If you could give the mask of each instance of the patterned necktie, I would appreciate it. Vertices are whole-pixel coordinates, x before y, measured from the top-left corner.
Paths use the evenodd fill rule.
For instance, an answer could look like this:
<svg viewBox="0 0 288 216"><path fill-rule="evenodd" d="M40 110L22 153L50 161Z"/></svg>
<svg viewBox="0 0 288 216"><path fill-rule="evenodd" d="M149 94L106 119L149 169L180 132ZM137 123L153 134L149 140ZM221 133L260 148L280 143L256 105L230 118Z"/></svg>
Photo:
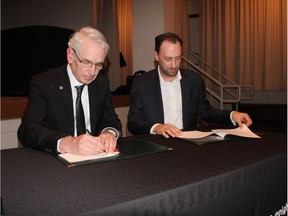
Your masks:
<svg viewBox="0 0 288 216"><path fill-rule="evenodd" d="M84 85L80 85L82 86L75 86L75 87L77 90L76 107L76 118L77 136L78 136L82 134L86 133L85 119L84 114L83 108L81 100L81 96Z"/></svg>

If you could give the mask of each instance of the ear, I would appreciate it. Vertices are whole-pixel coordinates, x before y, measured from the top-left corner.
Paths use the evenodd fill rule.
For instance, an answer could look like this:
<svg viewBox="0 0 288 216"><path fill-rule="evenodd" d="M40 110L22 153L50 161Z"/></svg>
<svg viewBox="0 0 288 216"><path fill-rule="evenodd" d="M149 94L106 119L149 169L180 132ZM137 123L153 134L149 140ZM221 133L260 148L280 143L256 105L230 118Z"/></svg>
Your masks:
<svg viewBox="0 0 288 216"><path fill-rule="evenodd" d="M154 50L154 57L157 62L159 62L159 57L158 53Z"/></svg>
<svg viewBox="0 0 288 216"><path fill-rule="evenodd" d="M68 47L66 52L67 54L67 60L70 65L74 60L74 54L73 50L69 47Z"/></svg>

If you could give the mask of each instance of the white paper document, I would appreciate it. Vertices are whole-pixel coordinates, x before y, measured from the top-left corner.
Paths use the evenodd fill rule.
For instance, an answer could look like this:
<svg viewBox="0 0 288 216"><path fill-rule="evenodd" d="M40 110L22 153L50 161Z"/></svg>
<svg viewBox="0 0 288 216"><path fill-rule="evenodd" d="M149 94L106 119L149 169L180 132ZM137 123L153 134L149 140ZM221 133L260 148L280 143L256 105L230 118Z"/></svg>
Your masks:
<svg viewBox="0 0 288 216"><path fill-rule="evenodd" d="M82 161L93 160L101 159L110 157L114 157L118 155L119 153L118 151L116 152L107 153L105 152L94 155L87 155L89 156L83 155L76 155L69 153L64 153L59 155L59 157L60 157L71 163L80 162Z"/></svg>
<svg viewBox="0 0 288 216"><path fill-rule="evenodd" d="M244 123L242 128L239 127L234 129L216 129L206 132L194 130L192 131L186 131L182 132L182 135L178 137L180 138L191 139L197 139L206 137L213 134L217 134L219 136L223 138L227 135L232 135L250 138L261 138L261 137L252 132Z"/></svg>

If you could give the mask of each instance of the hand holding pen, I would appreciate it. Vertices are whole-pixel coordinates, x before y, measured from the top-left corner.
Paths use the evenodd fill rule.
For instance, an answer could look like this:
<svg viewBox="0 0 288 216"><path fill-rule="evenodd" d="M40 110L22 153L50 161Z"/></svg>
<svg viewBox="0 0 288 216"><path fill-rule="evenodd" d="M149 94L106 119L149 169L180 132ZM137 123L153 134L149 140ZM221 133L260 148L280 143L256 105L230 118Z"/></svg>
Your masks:
<svg viewBox="0 0 288 216"><path fill-rule="evenodd" d="M93 155L107 151L107 152L111 150L110 149L107 141L107 145L104 141L103 143L103 138L89 135L90 134L82 134L82 135L75 137L69 136L62 138L59 144L59 149L61 153L69 152L70 153L80 155Z"/></svg>
<svg viewBox="0 0 288 216"><path fill-rule="evenodd" d="M98 137L104 146L104 151L107 152L114 152L116 147L117 141L115 138L115 135L110 133L109 131L103 131ZM88 134L92 136L90 131L88 129L86 130L87 134Z"/></svg>

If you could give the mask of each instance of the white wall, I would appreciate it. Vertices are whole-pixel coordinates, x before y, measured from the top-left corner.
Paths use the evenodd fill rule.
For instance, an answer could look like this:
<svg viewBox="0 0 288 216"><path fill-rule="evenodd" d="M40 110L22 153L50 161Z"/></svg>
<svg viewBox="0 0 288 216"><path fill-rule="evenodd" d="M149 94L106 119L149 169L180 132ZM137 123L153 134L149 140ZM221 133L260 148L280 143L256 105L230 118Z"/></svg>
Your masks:
<svg viewBox="0 0 288 216"><path fill-rule="evenodd" d="M1 120L1 149L17 148L18 147L17 130L20 124L21 119L12 119L8 120Z"/></svg>
<svg viewBox="0 0 288 216"><path fill-rule="evenodd" d="M163 0L133 0L133 34L134 32L133 39L133 68L134 72L138 70L144 70L148 71L154 68L154 58L153 54L154 46L154 38L159 34L164 33L164 19L163 4Z"/></svg>

